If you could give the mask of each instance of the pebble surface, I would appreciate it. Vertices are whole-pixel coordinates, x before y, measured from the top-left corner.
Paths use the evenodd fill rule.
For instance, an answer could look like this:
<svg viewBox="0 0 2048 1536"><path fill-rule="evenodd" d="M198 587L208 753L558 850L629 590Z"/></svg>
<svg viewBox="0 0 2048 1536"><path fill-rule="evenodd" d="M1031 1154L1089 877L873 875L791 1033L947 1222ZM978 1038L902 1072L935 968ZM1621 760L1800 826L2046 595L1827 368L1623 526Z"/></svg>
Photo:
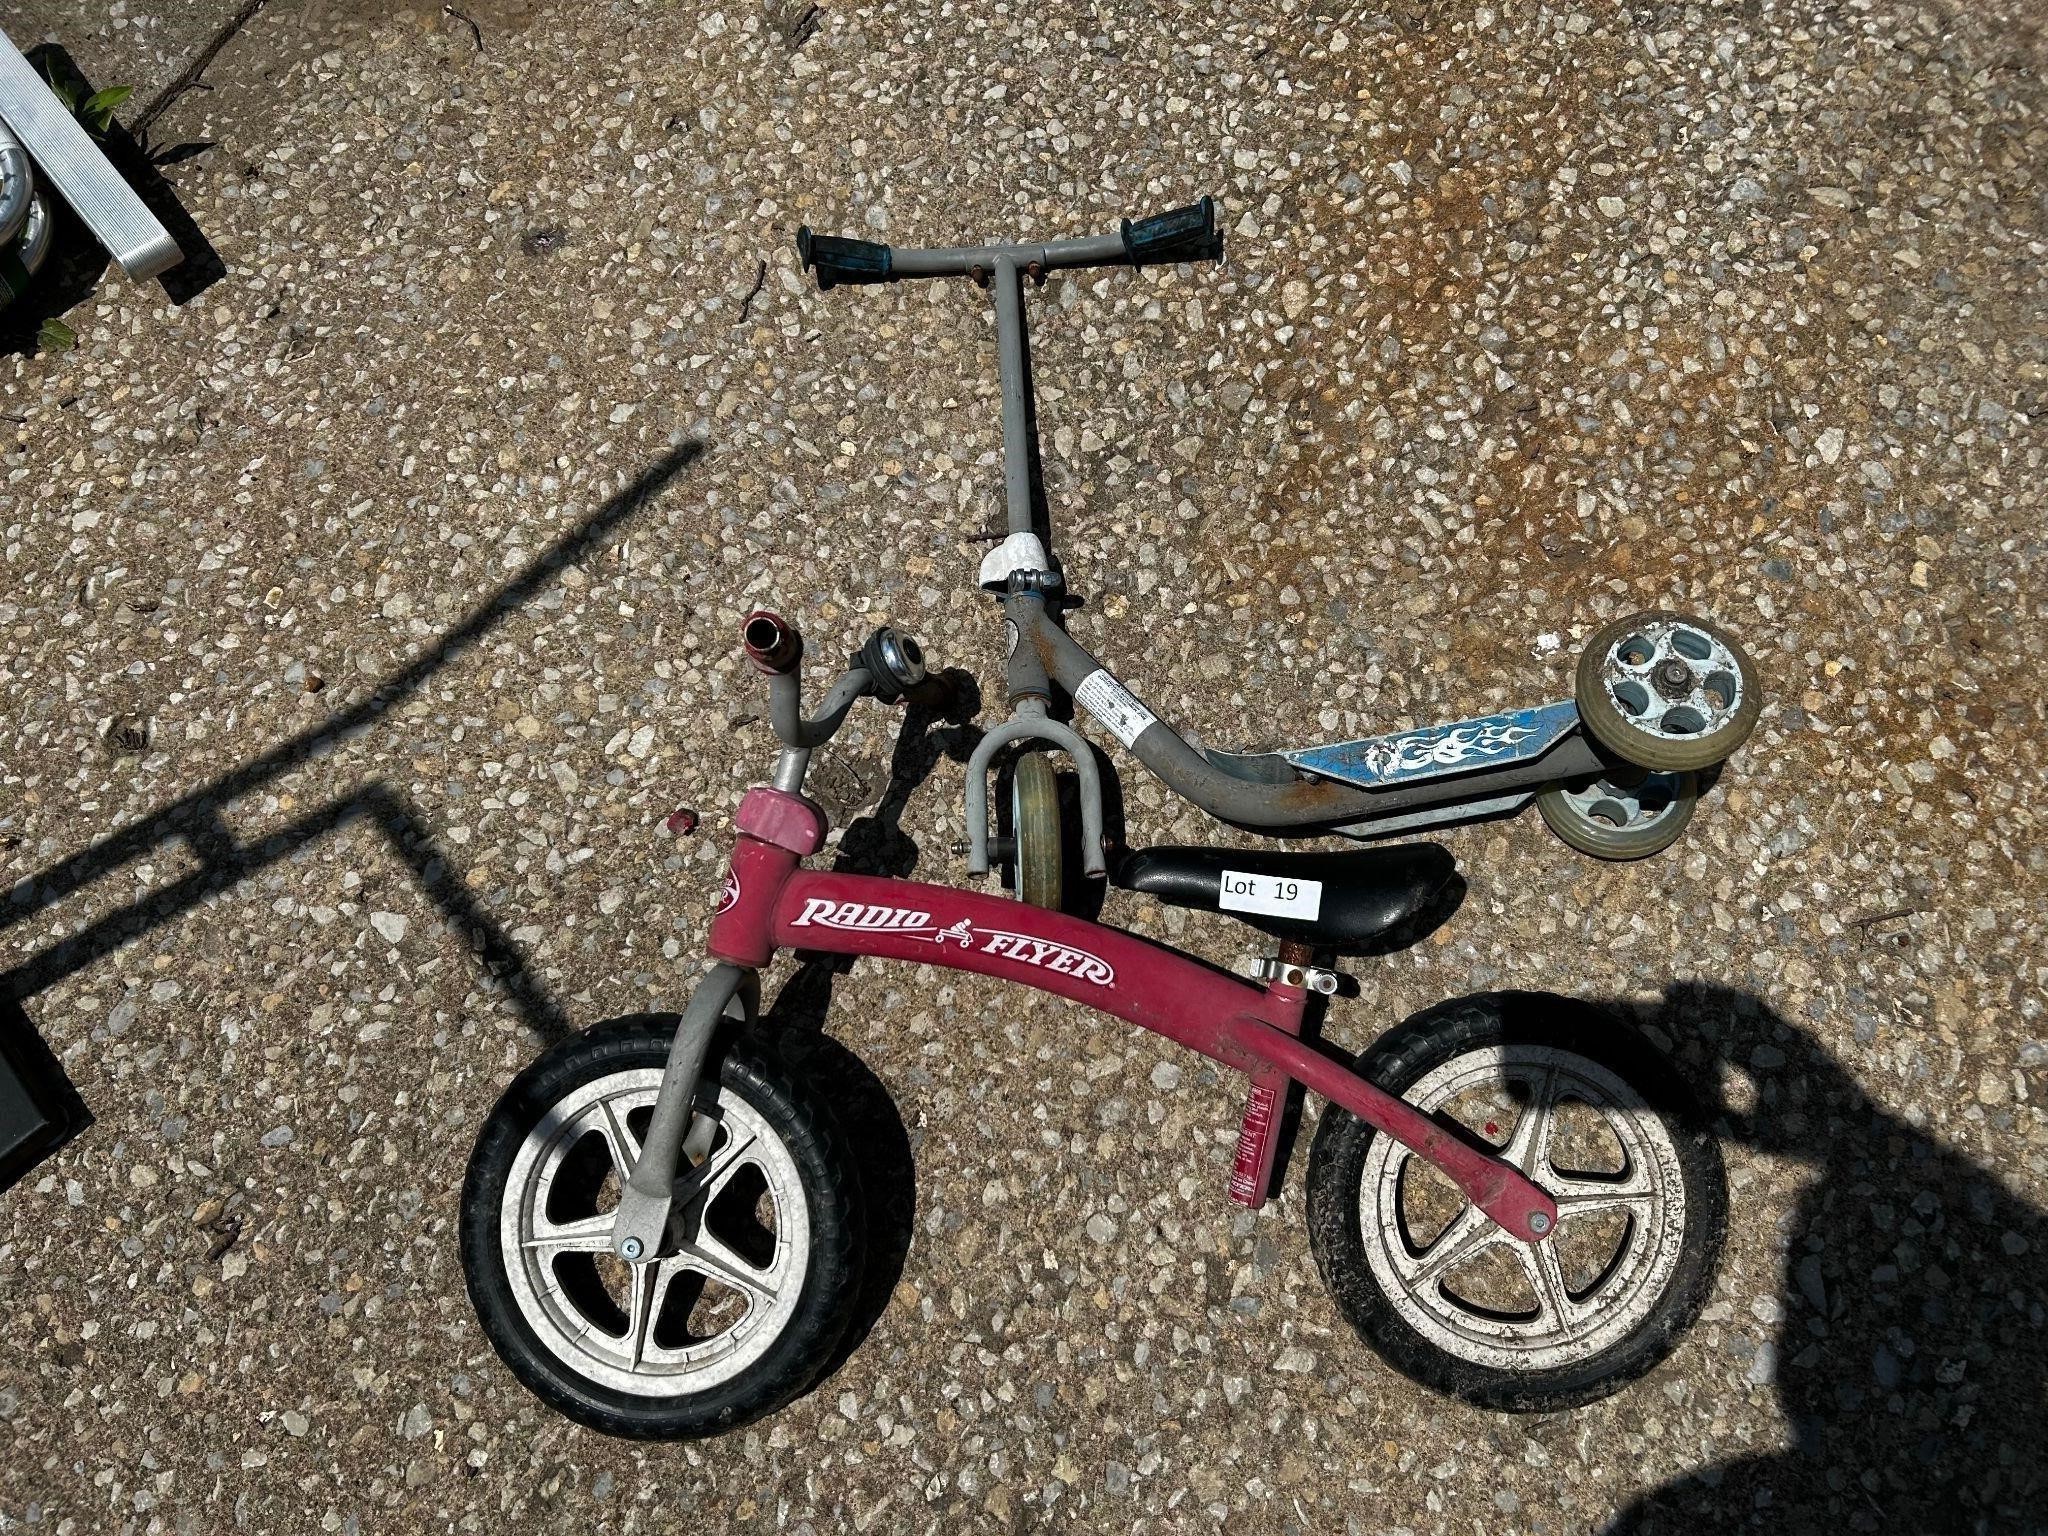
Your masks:
<svg viewBox="0 0 2048 1536"><path fill-rule="evenodd" d="M1580 1531L1657 1497L1647 1528L1902 1528L2039 1513L2048 1171L2043 715L2044 103L2039 25L2026 7L1210 4L785 6L273 3L156 124L157 144L212 143L165 172L227 270L184 308L114 275L72 313L74 352L0 361L0 957L98 1123L0 1200L0 1528L100 1531L668 1530L686 1507L737 1531ZM551 1031L681 1002L719 886L732 809L771 751L735 619L773 601L830 657L893 621L1001 698L998 621L971 583L1002 479L991 314L964 283L818 293L796 269L796 225L907 244L1093 232L1209 193L1225 211L1225 264L1056 278L1031 299L1047 494L1080 608L1071 626L1161 716L1237 749L1366 734L1568 695L1577 641L1631 608L1698 608L1742 635L1772 688L1759 728L1668 854L1625 867L1572 855L1531 816L1449 833L1471 890L1445 928L1361 972L1326 1032L1347 1049L1446 995L1527 986L1630 1004L1704 1094L1724 1083L1733 1226L1707 1314L1646 1382L1575 1415L1505 1419L1413 1387L1352 1338L1317 1278L1301 1218L1304 1140L1281 1199L1254 1219L1224 1199L1238 1091L1203 1062L1066 1005L966 978L861 964L835 984L830 1030L891 1096L917 1170L899 1272L852 1357L790 1409L714 1443L635 1447L554 1418L496 1363L465 1299L453 1221L468 1146L498 1092ZM7 24L18 44L58 35L95 79L154 93L237 7L33 2ZM890 777L896 716L864 709L812 781L837 823L870 816ZM961 763L942 752L886 846L956 880ZM1232 839L1119 757L1133 842ZM1235 964L1243 929L1113 894L1110 919ZM472 610L595 519L597 532L473 625Z"/></svg>

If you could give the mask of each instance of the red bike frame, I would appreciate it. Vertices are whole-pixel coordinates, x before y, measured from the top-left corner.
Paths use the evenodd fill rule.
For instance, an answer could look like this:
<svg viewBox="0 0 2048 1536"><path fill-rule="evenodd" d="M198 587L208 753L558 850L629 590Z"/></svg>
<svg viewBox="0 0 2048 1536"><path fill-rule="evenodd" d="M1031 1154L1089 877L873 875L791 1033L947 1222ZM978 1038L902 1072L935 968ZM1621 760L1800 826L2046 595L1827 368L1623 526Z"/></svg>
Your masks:
<svg viewBox="0 0 2048 1536"><path fill-rule="evenodd" d="M781 948L903 960L989 975L1073 1000L1153 1031L1249 1076L1252 1084L1229 1189L1233 1198L1254 1208L1263 1203L1270 1178L1282 1095L1294 1081L1345 1107L1444 1172L1475 1206L1511 1235L1533 1243L1555 1228L1556 1206L1534 1182L1459 1133L1374 1086L1299 1037L1307 993L1282 981L1258 986L1128 932L1001 897L925 883L804 869L800 861L823 845L826 821L816 805L797 795L759 787L745 796L736 819L739 834L709 945L715 959L758 970Z"/></svg>

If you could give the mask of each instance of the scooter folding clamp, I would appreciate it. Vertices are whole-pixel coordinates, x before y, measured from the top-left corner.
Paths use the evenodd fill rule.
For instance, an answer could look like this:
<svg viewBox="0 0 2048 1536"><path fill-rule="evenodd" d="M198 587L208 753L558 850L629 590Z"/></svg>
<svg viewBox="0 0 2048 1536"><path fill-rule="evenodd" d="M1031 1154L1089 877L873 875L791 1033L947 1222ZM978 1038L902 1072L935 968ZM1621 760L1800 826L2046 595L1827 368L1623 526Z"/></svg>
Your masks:
<svg viewBox="0 0 2048 1536"><path fill-rule="evenodd" d="M1034 532L1013 532L986 554L980 563L978 582L982 589L999 595L1009 592L1011 576L1018 573L1043 573L1052 569L1051 562L1042 542Z"/></svg>

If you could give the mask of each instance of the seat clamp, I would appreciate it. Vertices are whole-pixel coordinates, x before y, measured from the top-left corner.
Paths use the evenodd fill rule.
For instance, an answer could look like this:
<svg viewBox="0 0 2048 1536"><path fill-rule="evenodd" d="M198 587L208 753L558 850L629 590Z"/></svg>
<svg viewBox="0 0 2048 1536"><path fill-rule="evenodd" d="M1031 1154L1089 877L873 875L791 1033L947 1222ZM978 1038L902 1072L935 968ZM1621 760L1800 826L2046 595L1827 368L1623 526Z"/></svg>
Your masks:
<svg viewBox="0 0 2048 1536"><path fill-rule="evenodd" d="M1252 976L1269 984L1276 983L1298 987L1306 991L1328 996L1338 991L1339 973L1316 967L1293 964L1270 957L1260 957L1254 961Z"/></svg>

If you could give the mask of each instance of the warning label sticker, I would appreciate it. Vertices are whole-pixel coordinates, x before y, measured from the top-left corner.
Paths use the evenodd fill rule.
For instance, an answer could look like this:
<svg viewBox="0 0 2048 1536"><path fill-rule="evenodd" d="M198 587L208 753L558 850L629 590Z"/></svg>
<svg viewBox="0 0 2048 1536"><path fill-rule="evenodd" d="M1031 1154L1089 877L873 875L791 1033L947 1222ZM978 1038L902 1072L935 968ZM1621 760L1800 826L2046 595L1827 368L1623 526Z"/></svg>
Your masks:
<svg viewBox="0 0 2048 1536"><path fill-rule="evenodd" d="M1075 691L1074 698L1127 747L1132 747L1141 733L1156 721L1156 717L1118 681L1105 670L1098 669L1087 676Z"/></svg>

